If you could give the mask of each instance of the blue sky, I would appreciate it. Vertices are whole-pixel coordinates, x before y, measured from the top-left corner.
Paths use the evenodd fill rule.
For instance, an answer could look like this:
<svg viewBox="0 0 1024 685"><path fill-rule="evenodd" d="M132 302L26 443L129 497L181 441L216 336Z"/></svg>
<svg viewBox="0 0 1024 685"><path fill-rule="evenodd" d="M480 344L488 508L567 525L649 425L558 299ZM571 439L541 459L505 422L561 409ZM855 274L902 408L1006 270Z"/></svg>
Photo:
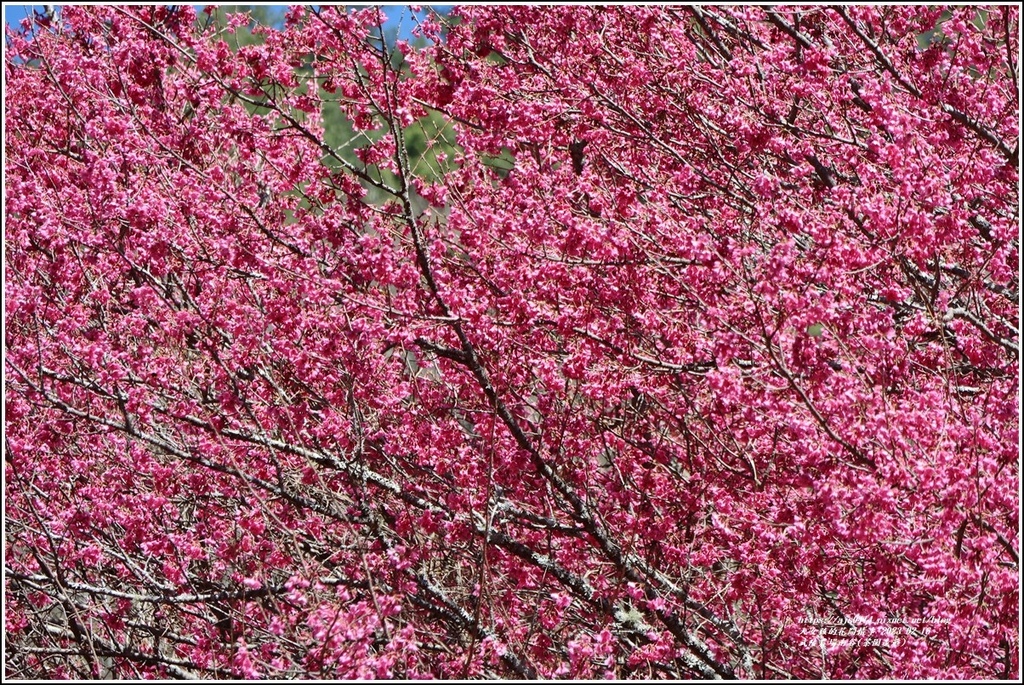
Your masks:
<svg viewBox="0 0 1024 685"><path fill-rule="evenodd" d="M383 6L389 18L388 23L384 25L386 30L399 28L399 38L408 40L412 37L411 32L415 25L411 18L411 14L407 5L392 3L376 3ZM33 10L43 12L43 5L28 5L4 4L4 23L17 25L20 20L32 15ZM433 7L440 11L446 11L453 5L428 5L424 4L423 7ZM266 3L248 3L252 5L263 4L284 10L288 5L281 5ZM199 11L207 5L194 5Z"/></svg>

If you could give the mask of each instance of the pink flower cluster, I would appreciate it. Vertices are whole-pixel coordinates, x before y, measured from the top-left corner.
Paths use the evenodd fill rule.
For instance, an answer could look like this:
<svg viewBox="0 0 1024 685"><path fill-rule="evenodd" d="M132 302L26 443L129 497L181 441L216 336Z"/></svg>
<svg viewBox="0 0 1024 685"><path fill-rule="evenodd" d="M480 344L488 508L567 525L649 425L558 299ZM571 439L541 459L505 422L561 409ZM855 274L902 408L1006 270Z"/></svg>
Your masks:
<svg viewBox="0 0 1024 685"><path fill-rule="evenodd" d="M256 45L232 49L244 16L220 29L188 7L71 6L8 33L5 102L5 540L6 674L11 677L400 678L1015 678L1019 676L1019 118L1019 7L588 7L472 6L426 20L418 31L428 46L387 52L377 9L295 8ZM828 640L811 617L903 627L895 641ZM408 143L415 131L442 130L418 159ZM338 121L349 124L353 138L337 143Z"/></svg>

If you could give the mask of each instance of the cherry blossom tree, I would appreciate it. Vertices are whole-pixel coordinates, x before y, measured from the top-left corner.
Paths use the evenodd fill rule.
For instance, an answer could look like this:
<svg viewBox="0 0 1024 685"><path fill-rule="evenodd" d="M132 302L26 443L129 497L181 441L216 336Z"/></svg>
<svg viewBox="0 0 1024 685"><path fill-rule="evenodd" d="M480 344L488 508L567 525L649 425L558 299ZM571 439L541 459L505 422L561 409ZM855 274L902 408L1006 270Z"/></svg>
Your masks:
<svg viewBox="0 0 1024 685"><path fill-rule="evenodd" d="M222 27L180 7L65 7L8 31L5 67L5 675L17 677L522 678L1014 678L1018 677L1019 11L1018 7L467 7L420 23L426 49L386 45L378 9L295 8L257 44L229 47L244 14ZM411 157L406 140L430 123L427 151ZM353 134L339 143L328 124L342 116Z"/></svg>

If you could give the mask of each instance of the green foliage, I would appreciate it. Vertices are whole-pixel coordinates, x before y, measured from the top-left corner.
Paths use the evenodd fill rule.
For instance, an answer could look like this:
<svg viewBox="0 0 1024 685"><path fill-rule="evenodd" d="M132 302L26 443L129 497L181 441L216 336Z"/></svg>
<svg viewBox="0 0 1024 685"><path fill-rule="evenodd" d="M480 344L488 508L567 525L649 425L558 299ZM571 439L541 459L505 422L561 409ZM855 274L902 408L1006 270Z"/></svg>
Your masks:
<svg viewBox="0 0 1024 685"><path fill-rule="evenodd" d="M284 13L280 6L255 5L218 5L213 7L211 14L199 13L197 20L205 27L213 26L223 31L224 37L230 47L236 51L243 47L262 44L265 40L262 34L254 31L258 27L279 27L283 21ZM238 27L232 34L222 30L227 27L228 15L248 13L251 19L248 25Z"/></svg>
<svg viewBox="0 0 1024 685"><path fill-rule="evenodd" d="M439 114L431 113L414 123L404 131L407 152L414 174L428 181L436 181L444 174L450 161L459 151L454 133L449 123ZM233 51L264 43L264 37L259 27L280 26L283 20L282 7L259 5L219 5L209 14L201 13L198 20L204 27L214 27ZM318 95L322 103L321 120L324 130L324 142L348 163L363 169L373 176L389 180L389 174L373 166L367 167L358 159L357 151L372 144L388 132L381 123L381 128L357 131L333 94L321 88ZM383 41L388 48L391 66L399 70L405 70L404 57L395 47L399 34L399 27L382 28L382 34L366 36L368 41ZM309 54L306 66L299 67L300 82L299 93L308 93L309 76L313 73L312 64L317 56ZM230 14L248 13L251 21L231 32L226 30ZM367 202L376 203L385 199L376 188L367 187ZM253 114L266 114L272 110L247 102L245 107ZM342 165L328 154L323 160L325 165L339 171ZM427 41L419 36L409 41L412 48L421 49L427 46ZM503 166L512 168L510 155ZM404 15L401 21L411 21Z"/></svg>
<svg viewBox="0 0 1024 685"><path fill-rule="evenodd" d="M411 163L413 173L429 181L435 181L443 175L450 162L439 159L438 155L442 154L449 160L459 153L459 148L450 122L436 112L432 112L406 129L405 134L406 149Z"/></svg>

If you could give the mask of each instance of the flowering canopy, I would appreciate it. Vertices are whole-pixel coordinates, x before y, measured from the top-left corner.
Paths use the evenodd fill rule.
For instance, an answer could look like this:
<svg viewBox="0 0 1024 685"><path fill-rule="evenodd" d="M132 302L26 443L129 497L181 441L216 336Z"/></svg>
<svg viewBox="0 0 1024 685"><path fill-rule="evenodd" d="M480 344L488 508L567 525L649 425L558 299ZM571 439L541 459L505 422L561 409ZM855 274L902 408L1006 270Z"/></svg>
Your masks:
<svg viewBox="0 0 1024 685"><path fill-rule="evenodd" d="M263 29L263 43L232 50L227 39L247 18L204 28L188 4L171 8L73 7L9 33L5 75L6 675L26 677L222 677L1014 678L1018 676L1018 41L1019 8L470 7L420 24L427 47L388 54L377 9L293 8L280 29ZM406 137L437 121L428 151L411 157Z"/></svg>

